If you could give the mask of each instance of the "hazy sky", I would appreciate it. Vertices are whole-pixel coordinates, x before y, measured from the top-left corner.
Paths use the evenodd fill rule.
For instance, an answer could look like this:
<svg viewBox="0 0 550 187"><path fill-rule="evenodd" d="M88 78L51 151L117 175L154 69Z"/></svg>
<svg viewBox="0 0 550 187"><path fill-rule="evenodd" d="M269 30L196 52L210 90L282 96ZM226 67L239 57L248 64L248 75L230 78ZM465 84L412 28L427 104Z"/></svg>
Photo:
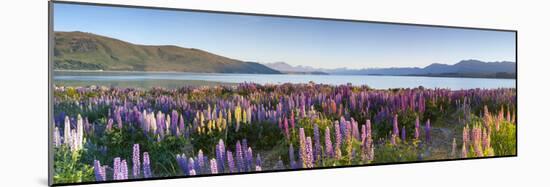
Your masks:
<svg viewBox="0 0 550 187"><path fill-rule="evenodd" d="M490 31L382 24L303 19L192 12L95 6L85 5L54 4L54 31L84 31L115 38L137 44L158 45L175 45L183 47L197 48L234 59L264 63L283 61L293 65L304 65L325 68L336 68L340 67L355 68L388 67L423 67L433 63L453 64L463 59L476 59L484 61L515 61L515 33L511 32Z"/></svg>

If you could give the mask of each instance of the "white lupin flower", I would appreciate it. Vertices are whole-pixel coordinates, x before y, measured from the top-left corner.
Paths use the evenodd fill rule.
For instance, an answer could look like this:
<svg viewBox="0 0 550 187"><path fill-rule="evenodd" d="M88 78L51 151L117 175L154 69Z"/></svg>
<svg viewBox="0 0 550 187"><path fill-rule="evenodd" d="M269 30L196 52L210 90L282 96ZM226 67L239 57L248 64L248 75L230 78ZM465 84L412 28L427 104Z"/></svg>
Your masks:
<svg viewBox="0 0 550 187"><path fill-rule="evenodd" d="M84 133L83 120L80 114L78 114L77 119L77 138L76 136L77 144L77 150L79 150L83 148L83 139Z"/></svg>
<svg viewBox="0 0 550 187"><path fill-rule="evenodd" d="M56 127L55 126L54 133L53 143L55 147L59 147L61 144L61 139L59 129L60 128Z"/></svg>
<svg viewBox="0 0 550 187"><path fill-rule="evenodd" d="M65 116L64 127L64 136L63 138L64 144L69 145L71 140L71 136L70 138L71 133L69 132L71 132L70 125L70 121L68 116Z"/></svg>

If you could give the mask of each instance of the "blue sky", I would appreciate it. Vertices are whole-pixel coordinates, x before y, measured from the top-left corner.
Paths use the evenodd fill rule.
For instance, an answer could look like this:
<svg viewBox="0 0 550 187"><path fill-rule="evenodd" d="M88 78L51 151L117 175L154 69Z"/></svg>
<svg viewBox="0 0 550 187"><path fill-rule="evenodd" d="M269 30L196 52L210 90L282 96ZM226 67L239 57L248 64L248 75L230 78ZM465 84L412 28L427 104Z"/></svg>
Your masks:
<svg viewBox="0 0 550 187"><path fill-rule="evenodd" d="M115 38L137 44L156 45L173 45L200 49L231 58L247 61L266 63L282 61L294 65L303 65L324 68L336 68L411 67L423 67L433 63L453 64L461 60L474 59L485 61L515 61L515 33L509 32L413 26L371 23L346 22L322 20L302 19L195 12L129 8L66 4L54 4L54 31L84 31Z"/></svg>

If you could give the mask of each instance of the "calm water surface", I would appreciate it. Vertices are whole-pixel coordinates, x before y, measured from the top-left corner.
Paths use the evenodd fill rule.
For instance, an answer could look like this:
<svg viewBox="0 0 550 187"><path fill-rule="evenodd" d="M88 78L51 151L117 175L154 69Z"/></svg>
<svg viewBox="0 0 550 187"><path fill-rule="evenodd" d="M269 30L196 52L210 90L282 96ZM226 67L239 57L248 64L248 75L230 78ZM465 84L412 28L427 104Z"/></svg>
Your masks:
<svg viewBox="0 0 550 187"><path fill-rule="evenodd" d="M457 78L435 77L405 76L388 76L366 75L296 75L278 74L274 75L268 74L236 74L214 73L191 73L169 72L64 72L56 71L54 74L54 81L77 81L85 83L86 81L95 82L100 82L104 81L113 83L117 83L139 81L161 81L165 80L174 81L205 81L212 82L233 83L252 82L261 84L300 83L307 83L311 81L323 84L337 85L350 83L353 85L367 85L373 88L379 89L398 88L412 88L422 86L428 88L446 88L456 90L460 89L483 88L515 88L516 79L497 79L475 78Z"/></svg>

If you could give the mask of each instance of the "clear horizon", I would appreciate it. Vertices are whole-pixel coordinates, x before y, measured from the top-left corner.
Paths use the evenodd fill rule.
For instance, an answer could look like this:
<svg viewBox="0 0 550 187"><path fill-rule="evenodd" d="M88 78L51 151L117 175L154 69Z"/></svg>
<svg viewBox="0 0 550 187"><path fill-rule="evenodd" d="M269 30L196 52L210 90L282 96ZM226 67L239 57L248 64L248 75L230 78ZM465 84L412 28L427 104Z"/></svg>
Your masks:
<svg viewBox="0 0 550 187"><path fill-rule="evenodd" d="M262 63L284 62L293 66L306 66L329 69L340 68L356 69L371 68L407 67L424 67L433 63L454 64L462 60L474 59L487 62L506 61L515 62L515 32L417 26L390 24L349 22L325 20L243 15L150 9L144 9L68 4L54 4L54 31L83 31L114 38L136 44L151 45L174 45L187 48L196 48L229 58Z"/></svg>

